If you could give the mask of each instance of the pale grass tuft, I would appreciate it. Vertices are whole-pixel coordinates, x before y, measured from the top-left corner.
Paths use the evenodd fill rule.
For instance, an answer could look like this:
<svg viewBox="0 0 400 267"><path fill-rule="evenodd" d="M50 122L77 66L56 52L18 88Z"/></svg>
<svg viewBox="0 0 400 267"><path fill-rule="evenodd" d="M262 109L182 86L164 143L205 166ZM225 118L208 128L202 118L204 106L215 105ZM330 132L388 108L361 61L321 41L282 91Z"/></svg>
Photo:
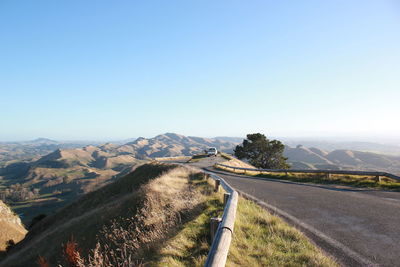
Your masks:
<svg viewBox="0 0 400 267"><path fill-rule="evenodd" d="M231 167L248 168L255 168L254 166L250 164L240 160L236 158L231 157L231 159L227 161L220 163Z"/></svg>

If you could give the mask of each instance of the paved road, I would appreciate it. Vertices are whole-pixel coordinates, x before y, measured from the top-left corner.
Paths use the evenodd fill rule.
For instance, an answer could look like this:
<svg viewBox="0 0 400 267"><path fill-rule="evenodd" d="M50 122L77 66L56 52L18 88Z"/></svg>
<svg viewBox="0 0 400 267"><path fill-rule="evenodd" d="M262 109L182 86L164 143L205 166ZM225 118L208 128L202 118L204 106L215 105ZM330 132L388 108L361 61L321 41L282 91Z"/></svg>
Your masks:
<svg viewBox="0 0 400 267"><path fill-rule="evenodd" d="M213 170L220 176L237 189L253 196L278 209L276 213L282 212L288 216L286 219L300 228L319 245L338 259L345 266L400 266L400 193L396 192L381 191L346 187L306 184L268 179L260 179ZM221 161L217 158L193 164L199 167L210 167L214 161ZM322 234L323 239L318 234Z"/></svg>

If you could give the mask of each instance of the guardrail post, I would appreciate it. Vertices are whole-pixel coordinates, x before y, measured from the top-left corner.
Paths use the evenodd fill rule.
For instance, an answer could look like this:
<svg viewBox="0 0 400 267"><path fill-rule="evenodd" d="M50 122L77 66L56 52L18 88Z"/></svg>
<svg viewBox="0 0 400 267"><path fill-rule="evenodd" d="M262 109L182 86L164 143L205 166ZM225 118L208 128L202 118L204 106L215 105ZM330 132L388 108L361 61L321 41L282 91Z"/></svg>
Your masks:
<svg viewBox="0 0 400 267"><path fill-rule="evenodd" d="M331 178L331 174L330 173L326 173L326 179L330 180Z"/></svg>
<svg viewBox="0 0 400 267"><path fill-rule="evenodd" d="M383 181L381 179L381 176L378 175L375 177L375 181L379 183L379 182Z"/></svg>
<svg viewBox="0 0 400 267"><path fill-rule="evenodd" d="M210 225L210 229L211 241L213 241L218 229L220 222L221 224L222 218L214 217L212 219L211 217Z"/></svg>
<svg viewBox="0 0 400 267"><path fill-rule="evenodd" d="M221 181L218 179L215 180L215 185L214 192L219 192L220 184Z"/></svg>
<svg viewBox="0 0 400 267"><path fill-rule="evenodd" d="M229 199L230 195L229 193L224 193L223 201L224 207L225 207Z"/></svg>

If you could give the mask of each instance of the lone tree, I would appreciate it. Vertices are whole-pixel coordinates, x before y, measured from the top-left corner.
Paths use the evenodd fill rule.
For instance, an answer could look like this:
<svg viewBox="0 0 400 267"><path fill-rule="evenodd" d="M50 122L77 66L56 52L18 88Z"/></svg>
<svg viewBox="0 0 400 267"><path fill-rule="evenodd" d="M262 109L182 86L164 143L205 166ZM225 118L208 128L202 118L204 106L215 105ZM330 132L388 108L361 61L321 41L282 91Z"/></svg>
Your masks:
<svg viewBox="0 0 400 267"><path fill-rule="evenodd" d="M256 167L260 168L271 169L287 169L291 166L286 162L287 158L283 156L284 146L280 141L276 140L268 140L265 135L260 133L254 134L248 134L246 139L243 141L242 145L238 145L234 150L235 156L240 159L248 159L250 163Z"/></svg>

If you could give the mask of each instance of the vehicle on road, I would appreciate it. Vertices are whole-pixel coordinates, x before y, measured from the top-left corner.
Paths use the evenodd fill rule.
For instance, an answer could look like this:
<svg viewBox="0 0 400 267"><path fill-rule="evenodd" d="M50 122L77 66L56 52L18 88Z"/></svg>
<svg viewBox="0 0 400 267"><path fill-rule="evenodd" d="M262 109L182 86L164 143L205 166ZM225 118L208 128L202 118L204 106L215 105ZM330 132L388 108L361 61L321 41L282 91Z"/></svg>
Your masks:
<svg viewBox="0 0 400 267"><path fill-rule="evenodd" d="M205 151L207 155L207 156L211 157L209 156L217 156L218 151L217 150L215 147L211 147L206 150Z"/></svg>

